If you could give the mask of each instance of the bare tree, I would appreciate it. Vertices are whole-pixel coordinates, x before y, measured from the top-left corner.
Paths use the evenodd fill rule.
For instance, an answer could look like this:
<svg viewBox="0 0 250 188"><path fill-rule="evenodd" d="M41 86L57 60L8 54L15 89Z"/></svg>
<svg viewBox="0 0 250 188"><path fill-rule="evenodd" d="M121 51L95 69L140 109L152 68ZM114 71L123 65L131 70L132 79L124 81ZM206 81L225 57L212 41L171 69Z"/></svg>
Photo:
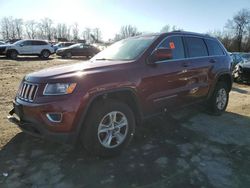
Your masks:
<svg viewBox="0 0 250 188"><path fill-rule="evenodd" d="M93 35L92 33L93 37L91 38L94 38L95 42L100 42L101 40L101 32L100 28L94 28L93 31Z"/></svg>
<svg viewBox="0 0 250 188"><path fill-rule="evenodd" d="M74 40L77 40L79 37L79 32L78 23L75 22L72 27L73 37Z"/></svg>
<svg viewBox="0 0 250 188"><path fill-rule="evenodd" d="M171 29L171 26L167 24L168 25L166 25L162 28L160 32L163 33L174 31L180 30L184 30L175 25L174 24Z"/></svg>
<svg viewBox="0 0 250 188"><path fill-rule="evenodd" d="M39 24L38 23L39 29L39 37L45 39L50 40L48 41L52 40L53 34L53 28L52 24L53 24L52 20L49 18L44 18L44 20L43 18Z"/></svg>
<svg viewBox="0 0 250 188"><path fill-rule="evenodd" d="M9 17L9 28L10 38L12 39L16 39L17 37L16 28L15 30L15 25L13 17Z"/></svg>
<svg viewBox="0 0 250 188"><path fill-rule="evenodd" d="M8 40L10 37L10 19L7 17L5 17L1 19L1 32L3 39L4 39Z"/></svg>
<svg viewBox="0 0 250 188"><path fill-rule="evenodd" d="M237 47L238 51L241 51L242 49L242 40L245 33L246 35L247 29L246 31L248 24L249 26L250 20L250 11L247 9L242 9L234 16L232 20L228 20L226 27L232 30L235 34L235 39L237 43Z"/></svg>
<svg viewBox="0 0 250 188"><path fill-rule="evenodd" d="M58 25L57 23L56 32L57 38L62 38L69 39L70 37L68 35L68 29L67 25L63 23L59 23Z"/></svg>
<svg viewBox="0 0 250 188"><path fill-rule="evenodd" d="M170 32L170 25L166 24L168 25L166 25L162 28L160 32L162 33L169 32Z"/></svg>
<svg viewBox="0 0 250 188"><path fill-rule="evenodd" d="M245 42L245 51L249 52L250 50L250 23L247 28L247 34Z"/></svg>
<svg viewBox="0 0 250 188"><path fill-rule="evenodd" d="M23 20L21 19L15 19L13 20L14 24L14 25L18 39L21 39L23 36Z"/></svg>
<svg viewBox="0 0 250 188"><path fill-rule="evenodd" d="M34 20L30 20L25 23L25 27L28 38L32 39L36 39L35 38L37 34L37 30L36 29L37 24Z"/></svg>
<svg viewBox="0 0 250 188"><path fill-rule="evenodd" d="M83 39L88 43L92 42L91 41L91 29L89 28L85 28L85 29L82 34L83 35Z"/></svg>
<svg viewBox="0 0 250 188"><path fill-rule="evenodd" d="M121 39L123 39L134 36L139 35L142 33L138 32L137 28L133 26L129 25L124 25L126 26L122 26L120 30L120 35Z"/></svg>

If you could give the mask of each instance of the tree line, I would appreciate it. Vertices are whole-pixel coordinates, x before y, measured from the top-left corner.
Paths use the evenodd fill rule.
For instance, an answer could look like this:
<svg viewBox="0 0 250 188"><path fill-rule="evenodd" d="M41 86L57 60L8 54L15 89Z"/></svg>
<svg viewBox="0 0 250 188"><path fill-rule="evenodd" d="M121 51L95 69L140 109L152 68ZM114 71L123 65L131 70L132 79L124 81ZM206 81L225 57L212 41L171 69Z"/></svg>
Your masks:
<svg viewBox="0 0 250 188"><path fill-rule="evenodd" d="M221 41L228 51L235 52L235 51L240 52L250 52L250 10L248 9L243 9L233 16L233 18L228 20L223 29L224 30L211 31L207 33L216 37Z"/></svg>
<svg viewBox="0 0 250 188"><path fill-rule="evenodd" d="M2 39L6 40L13 39L20 39L24 38L35 39L42 39L51 41L57 39L65 39L71 41L80 39L84 40L89 43L98 42L102 42L102 33L100 28L85 28L84 30L80 31L78 23L68 24L63 23L59 23L55 24L50 18L44 18L38 21L33 20L29 20L25 21L23 19L10 17L5 17L0 20L0 32ZM242 9L233 16L233 18L229 19L225 25L222 30L209 31L207 33L218 38L224 45L228 51L240 51L250 52L250 9ZM110 42L117 41L125 38L142 34L142 32L138 31L137 27L130 25L125 25L121 27L119 32L115 34L113 39L110 39ZM175 30L184 30L175 26L171 26L167 24L159 32L169 32Z"/></svg>
<svg viewBox="0 0 250 188"><path fill-rule="evenodd" d="M75 40L80 40L78 39L84 40L89 43L98 42L102 42L102 33L100 28L86 28L82 31L80 31L78 23L68 24L62 23L54 24L50 18L44 18L38 21L32 20L24 21L23 19L10 17L5 17L0 20L0 32L2 40L21 39L25 38L32 39L42 39L52 41L57 39L61 39L70 41ZM116 41L132 36L135 36L141 34L135 26L127 25L121 27L120 32L114 36L114 38L109 40Z"/></svg>
<svg viewBox="0 0 250 188"><path fill-rule="evenodd" d="M27 38L32 39L42 39L51 41L56 39L60 39L73 40L83 39L89 42L96 41L101 41L101 32L99 28L86 28L80 33L79 27L78 23L74 23L70 25L63 23L54 24L50 18L44 18L39 21L31 20L24 21L23 19L10 17L5 17L0 20L0 31L2 39L6 40Z"/></svg>

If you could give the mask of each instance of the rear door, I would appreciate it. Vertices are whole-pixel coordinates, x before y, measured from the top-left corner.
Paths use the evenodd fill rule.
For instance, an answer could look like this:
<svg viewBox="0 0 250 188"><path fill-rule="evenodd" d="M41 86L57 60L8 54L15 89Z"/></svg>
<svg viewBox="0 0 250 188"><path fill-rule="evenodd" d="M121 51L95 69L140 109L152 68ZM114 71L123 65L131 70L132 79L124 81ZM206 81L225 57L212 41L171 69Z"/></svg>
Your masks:
<svg viewBox="0 0 250 188"><path fill-rule="evenodd" d="M30 53L33 54L40 54L41 52L41 42L39 41L34 41L36 40L32 41L31 40L32 45Z"/></svg>
<svg viewBox="0 0 250 188"><path fill-rule="evenodd" d="M89 54L89 46L87 45L82 44L81 46L80 44L80 49L79 47L77 54L78 52L78 56L88 56Z"/></svg>
<svg viewBox="0 0 250 188"><path fill-rule="evenodd" d="M40 54L42 51L42 50L46 49L50 50L48 48L49 46L47 42L43 41L36 41L36 45L34 47L34 52L35 50L36 54Z"/></svg>
<svg viewBox="0 0 250 188"><path fill-rule="evenodd" d="M185 104L197 102L201 100L207 96L209 90L209 86L211 81L211 72L214 61L214 59L209 57L207 47L205 42L203 38L194 36L185 36L184 39L186 50L188 56L187 61L187 65L188 74L186 78L187 80L187 92L185 95Z"/></svg>

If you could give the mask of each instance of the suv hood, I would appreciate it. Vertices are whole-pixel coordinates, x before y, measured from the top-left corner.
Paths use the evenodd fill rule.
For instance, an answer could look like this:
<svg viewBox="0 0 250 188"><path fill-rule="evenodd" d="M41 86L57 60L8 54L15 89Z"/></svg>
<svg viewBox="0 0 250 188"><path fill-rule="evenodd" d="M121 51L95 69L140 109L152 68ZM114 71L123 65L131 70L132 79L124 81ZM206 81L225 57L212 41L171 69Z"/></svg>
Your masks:
<svg viewBox="0 0 250 188"><path fill-rule="evenodd" d="M2 44L4 45L0 45L0 48L4 48L9 47L14 45L10 44Z"/></svg>
<svg viewBox="0 0 250 188"><path fill-rule="evenodd" d="M63 79L68 78L76 77L80 75L89 74L93 72L100 71L104 71L110 69L115 69L116 65L130 63L132 63L132 61L85 61L87 62L83 62L75 64L70 65L53 67L45 69L35 72L29 74L25 76L25 80L30 82L41 83L45 83L49 80Z"/></svg>

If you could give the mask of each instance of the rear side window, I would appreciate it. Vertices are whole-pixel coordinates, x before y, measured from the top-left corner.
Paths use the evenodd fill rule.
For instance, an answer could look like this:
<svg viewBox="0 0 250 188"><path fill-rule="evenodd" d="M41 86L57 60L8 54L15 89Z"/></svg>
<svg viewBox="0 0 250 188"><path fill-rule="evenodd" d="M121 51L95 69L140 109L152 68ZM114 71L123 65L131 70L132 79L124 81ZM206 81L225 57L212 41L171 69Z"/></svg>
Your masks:
<svg viewBox="0 0 250 188"><path fill-rule="evenodd" d="M202 40L204 39L193 37L186 37L187 48L189 55L189 57L201 57L208 56L208 54L206 46L204 41Z"/></svg>
<svg viewBox="0 0 250 188"><path fill-rule="evenodd" d="M218 43L219 42L214 41L216 40L211 40L207 39L205 40L208 48L209 55L224 55L224 53L222 49Z"/></svg>
<svg viewBox="0 0 250 188"><path fill-rule="evenodd" d="M169 37L163 41L159 47L167 48L172 49L173 59L180 59L185 58L184 48L183 45L182 38L179 36L171 36L173 37Z"/></svg>
<svg viewBox="0 0 250 188"><path fill-rule="evenodd" d="M48 44L44 41L32 41L32 45L46 45Z"/></svg>

